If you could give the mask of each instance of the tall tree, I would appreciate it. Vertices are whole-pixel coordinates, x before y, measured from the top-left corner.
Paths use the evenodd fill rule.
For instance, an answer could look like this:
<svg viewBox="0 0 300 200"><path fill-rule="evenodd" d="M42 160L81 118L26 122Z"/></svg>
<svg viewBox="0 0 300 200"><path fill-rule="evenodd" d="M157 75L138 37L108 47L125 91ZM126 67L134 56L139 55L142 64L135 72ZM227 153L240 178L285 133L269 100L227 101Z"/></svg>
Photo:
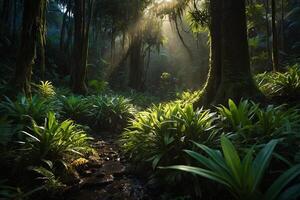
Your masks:
<svg viewBox="0 0 300 200"><path fill-rule="evenodd" d="M41 25L42 21L41 17L45 17L41 13L46 3L46 0L27 0L23 2L24 6L21 37L21 42L17 58L15 74L14 79L14 83L18 91L24 92L28 97L31 93L31 89L30 85L31 81L32 67L35 61L36 53L36 47L38 43L39 36L39 32Z"/></svg>
<svg viewBox="0 0 300 200"><path fill-rule="evenodd" d="M278 37L276 21L276 4L275 0L272 0L271 4L272 12L272 45L272 53L273 69L274 71L278 71L279 67L279 59L278 42Z"/></svg>
<svg viewBox="0 0 300 200"><path fill-rule="evenodd" d="M210 0L211 23L210 27L211 39L211 60L209 74L202 98L196 103L198 106L203 104L208 105L212 103L225 103L230 98L236 100L240 100L241 98L258 97L260 94L252 78L250 68L249 53L247 37L246 15L245 12L245 0L228 0L224 1L214 0Z"/></svg>
<svg viewBox="0 0 300 200"><path fill-rule="evenodd" d="M85 94L87 92L86 79L87 62L88 48L88 44L90 24L92 16L93 9L93 5L94 1L92 0L85 1L79 0L75 0L74 9L74 28L75 26L74 37L73 62L73 67L71 75L71 80L72 88L73 92Z"/></svg>
<svg viewBox="0 0 300 200"><path fill-rule="evenodd" d="M135 0L132 6L133 8L133 18L132 20L135 27L134 31L131 34L131 44L129 71L129 81L128 85L129 87L139 91L143 90L143 79L144 63L144 59L142 56L142 46L143 48L142 41L143 43L142 32L138 26L139 20L141 16L142 1L140 0Z"/></svg>

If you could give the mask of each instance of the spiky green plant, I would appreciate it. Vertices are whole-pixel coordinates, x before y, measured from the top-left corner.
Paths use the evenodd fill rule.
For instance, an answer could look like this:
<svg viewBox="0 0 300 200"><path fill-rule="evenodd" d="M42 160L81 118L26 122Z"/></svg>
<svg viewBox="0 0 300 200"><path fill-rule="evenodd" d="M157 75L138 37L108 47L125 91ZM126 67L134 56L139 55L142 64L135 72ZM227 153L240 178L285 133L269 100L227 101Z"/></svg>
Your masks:
<svg viewBox="0 0 300 200"><path fill-rule="evenodd" d="M66 119L68 119L69 118L78 122L79 121L80 122L84 120L84 119L87 115L90 104L85 98L81 96L76 96L73 95L69 96L63 96L59 97L59 99L62 105L61 112L62 116Z"/></svg>
<svg viewBox="0 0 300 200"><path fill-rule="evenodd" d="M286 72L282 73L283 72L277 72L265 73L257 75L256 75L255 79L261 91L268 96L272 98L276 98L280 97L283 101L297 100L300 96L300 69L299 65L295 65L293 66L288 68Z"/></svg>
<svg viewBox="0 0 300 200"><path fill-rule="evenodd" d="M19 132L22 127L22 125L18 124L12 124L11 121L7 120L6 117L0 117L0 145L6 145L13 140L13 137Z"/></svg>
<svg viewBox="0 0 300 200"><path fill-rule="evenodd" d="M232 100L229 100L228 107L222 105L217 107L219 115L221 116L221 120L218 124L218 127L222 129L226 133L230 133L234 137L241 143L253 144L258 143L263 143L273 138L280 138L293 135L297 133L300 129L300 113L298 109L294 108L286 108L284 105L280 106L276 106L270 105L264 108L260 108L260 105L246 100L241 101L239 104L235 104Z"/></svg>
<svg viewBox="0 0 300 200"><path fill-rule="evenodd" d="M214 141L216 134L215 126L216 114L212 113L208 110L194 110L192 104L186 104L182 105L178 103L170 103L168 104L155 106L137 114L135 119L131 123L131 124L122 135L121 142L124 151L131 155L132 158L137 161L150 161L154 169L159 163L170 164L183 159L182 150L183 149L191 146L189 140L201 141L206 144L212 145L215 141Z"/></svg>
<svg viewBox="0 0 300 200"><path fill-rule="evenodd" d="M60 123L56 118L54 112L49 112L43 126L39 126L34 120L32 123L32 127L30 131L22 131L27 137L25 144L28 148L27 147L29 157L34 159L41 160L59 161L80 156L91 151L92 149L89 144L89 142L92 138L90 137L83 131L71 120L66 120Z"/></svg>
<svg viewBox="0 0 300 200"><path fill-rule="evenodd" d="M196 167L181 165L166 167L168 169L174 169L189 172L222 184L232 194L235 199L246 200L259 199L268 200L272 200L277 198L286 186L300 174L300 165L296 165L283 173L273 183L266 191L262 191L260 187L267 169L270 163L274 149L278 141L276 140L271 140L254 158L253 153L253 148L250 149L242 160L234 146L224 135L221 139L221 144L223 155L219 150L214 150L202 144L195 143L195 145L208 155L208 158L194 151L189 150L185 150L185 152L196 160L202 167Z"/></svg>
<svg viewBox="0 0 300 200"><path fill-rule="evenodd" d="M88 98L88 103L89 101L92 105L89 111L89 115L93 122L94 122L94 126L102 129L115 130L119 130L126 126L128 122L133 116L135 112L135 110L129 99L124 98L126 97L115 95L110 96L106 95L102 95L104 96L92 96Z"/></svg>
<svg viewBox="0 0 300 200"><path fill-rule="evenodd" d="M42 122L43 120L46 116L48 112L54 109L52 103L38 96L33 96L32 98L28 98L24 96L18 96L16 100L14 101L7 97L5 97L5 100L0 103L0 109L2 114L5 115L16 124L22 124L27 125L31 120L32 119L38 122Z"/></svg>
<svg viewBox="0 0 300 200"><path fill-rule="evenodd" d="M49 81L41 81L40 84L36 85L38 94L45 98L50 98L56 95L55 89L51 82Z"/></svg>

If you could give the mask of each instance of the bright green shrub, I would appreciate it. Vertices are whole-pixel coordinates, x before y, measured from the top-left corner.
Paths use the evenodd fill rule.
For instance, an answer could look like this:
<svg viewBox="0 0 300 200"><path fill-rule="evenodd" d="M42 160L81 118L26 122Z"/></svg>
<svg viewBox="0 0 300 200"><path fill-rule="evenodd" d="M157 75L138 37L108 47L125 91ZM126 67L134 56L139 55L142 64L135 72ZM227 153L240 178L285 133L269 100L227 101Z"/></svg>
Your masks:
<svg viewBox="0 0 300 200"><path fill-rule="evenodd" d="M232 195L235 199L246 200L259 199L270 200L277 199L280 194L291 182L293 180L300 175L300 165L296 165L279 176L266 191L262 191L260 187L272 157L272 154L277 143L277 140L272 140L262 149L258 153L254 159L253 148L249 149L247 153L242 160L234 146L224 135L221 139L221 145L223 154L218 150L214 150L202 144L195 143L200 149L208 155L208 158L194 151L189 150L185 150L185 152L197 161L200 167L196 167L181 165L167 167L167 169L174 169L189 172L211 180L223 185ZM294 196L290 196L292 193L285 192L282 196L289 195L286 199L297 198ZM299 193L295 195L299 195Z"/></svg>
<svg viewBox="0 0 300 200"><path fill-rule="evenodd" d="M246 100L242 101L238 104L236 104L231 100L229 100L228 107L222 105L217 107L218 112L221 118L220 124L218 122L218 127L222 129L224 133L231 133L232 137L236 139L236 142L243 143L248 143L252 144L257 143L263 143L273 138L280 138L296 134L300 129L300 113L297 109L293 108L288 109L283 106L274 106L270 105L265 108L260 108L258 104L253 103Z"/></svg>
<svg viewBox="0 0 300 200"><path fill-rule="evenodd" d="M85 132L80 129L80 127L70 120L66 120L60 123L56 118L54 113L49 112L43 126L39 126L35 121L33 121L31 130L26 132L24 130L23 132L27 137L25 141L25 145L27 146L27 157L36 160L49 160L53 162L60 161L64 161L69 158L73 158L82 155L91 151L92 150L89 144L89 142L92 138L88 136Z"/></svg>
<svg viewBox="0 0 300 200"><path fill-rule="evenodd" d="M76 121L79 122L83 121L86 117L90 106L89 101L88 103L84 97L71 95L72 96L61 96L60 95L59 100L61 103L61 115L66 119L71 119Z"/></svg>
<svg viewBox="0 0 300 200"><path fill-rule="evenodd" d="M160 165L175 163L184 159L182 151L185 148L191 147L190 140L194 140L205 144L212 145L215 143L216 137L215 122L216 118L216 114L212 113L208 110L194 110L192 104L186 104L182 105L178 103L170 103L168 104L155 106L137 114L135 119L131 123L131 124L122 135L121 142L123 149L127 153L136 161L151 162L154 169L159 163Z"/></svg>
<svg viewBox="0 0 300 200"><path fill-rule="evenodd" d="M297 65L290 67L287 71L283 73L279 72L273 73L268 73L260 74L255 77L257 83L262 92L268 96L272 98L276 97L276 98L280 97L285 101L293 101L299 99L300 95L300 67Z"/></svg>
<svg viewBox="0 0 300 200"><path fill-rule="evenodd" d="M129 99L127 99L124 97L115 95L113 96L104 95L102 96L92 96L87 98L87 102L91 103L91 107L88 111L88 115L93 122L93 126L99 128L103 130L108 130L113 131L121 129L128 124L129 120L133 117L135 110Z"/></svg>
<svg viewBox="0 0 300 200"><path fill-rule="evenodd" d="M54 105L50 102L43 98L41 98L37 96L33 96L31 99L24 96L18 96L16 100L14 101L7 97L5 97L5 100L0 103L0 109L2 114L8 117L8 119L13 121L14 124L19 124L28 125L32 119L38 122L42 122L46 116L48 112L54 109Z"/></svg>
<svg viewBox="0 0 300 200"><path fill-rule="evenodd" d="M101 80L91 80L88 82L88 86L92 89L94 93L102 93L106 91L107 89L108 91L108 82Z"/></svg>

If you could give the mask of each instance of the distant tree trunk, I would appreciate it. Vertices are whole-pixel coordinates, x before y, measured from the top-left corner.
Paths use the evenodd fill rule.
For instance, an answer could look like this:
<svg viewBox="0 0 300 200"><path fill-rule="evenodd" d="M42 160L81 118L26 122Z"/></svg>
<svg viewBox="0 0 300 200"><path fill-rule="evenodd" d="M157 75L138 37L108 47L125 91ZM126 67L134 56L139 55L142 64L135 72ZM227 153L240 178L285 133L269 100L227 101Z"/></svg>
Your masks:
<svg viewBox="0 0 300 200"><path fill-rule="evenodd" d="M285 15L284 8L284 0L281 0L281 47L282 51L285 51L284 42L284 13Z"/></svg>
<svg viewBox="0 0 300 200"><path fill-rule="evenodd" d="M85 82L86 80L87 61L88 49L88 40L89 30L92 14L93 4L94 0L88 0L86 9L86 2L81 0L75 0L74 13L74 23L75 27L74 38L73 61L73 68L71 76L72 88L74 92L83 94L87 93L87 87ZM89 12L86 14L86 10Z"/></svg>
<svg viewBox="0 0 300 200"><path fill-rule="evenodd" d="M110 56L110 60L111 66L114 66L115 58L115 52L116 44L115 39L116 41L115 31L114 22L111 28L111 43Z"/></svg>
<svg viewBox="0 0 300 200"><path fill-rule="evenodd" d="M17 20L17 11L18 13L17 8L17 6L18 0L15 0L13 6L13 20L12 24L13 22L12 27L12 42L15 43L17 32L16 22Z"/></svg>
<svg viewBox="0 0 300 200"><path fill-rule="evenodd" d="M63 16L61 29L60 36L60 49L62 53L64 51L65 35L66 30L66 26L68 15L71 9L71 0L68 0L66 10Z"/></svg>
<svg viewBox="0 0 300 200"><path fill-rule="evenodd" d="M4 34L8 32L7 29L10 30L10 15L12 8L12 0L3 0L2 8L1 13L1 18L0 27L1 25L0 29L2 30L0 30L1 34Z"/></svg>
<svg viewBox="0 0 300 200"><path fill-rule="evenodd" d="M39 19L40 21L38 31L38 46L37 44L38 55L41 72L41 79L44 80L45 78L45 67L46 59L45 55L46 37L46 17L47 5L47 1L43 1L41 6L40 9L40 14Z"/></svg>
<svg viewBox="0 0 300 200"><path fill-rule="evenodd" d="M41 21L40 20L40 14L43 4L47 1L43 0L25 0L23 4L24 4L23 20L22 24L21 41L17 58L15 75L14 80L14 84L18 91L25 93L25 95L30 96L31 94L31 86L30 88L31 80L32 66L34 63L36 52L36 47L38 40L38 33Z"/></svg>
<svg viewBox="0 0 300 200"><path fill-rule="evenodd" d="M274 71L278 71L279 69L279 59L278 42L278 36L276 24L276 4L275 0L272 0L272 33L272 52L273 70Z"/></svg>
<svg viewBox="0 0 300 200"><path fill-rule="evenodd" d="M142 39L141 35L137 34L134 37L133 41L132 39L132 47L130 55L130 63L129 82L129 87L138 91L140 91L144 88L142 88L143 76L144 66L144 62L142 54Z"/></svg>
<svg viewBox="0 0 300 200"><path fill-rule="evenodd" d="M265 10L266 26L266 31L267 29L266 38L267 50L268 56L267 65L268 67L272 56L271 52L270 41L269 42L270 38L270 33L269 18L269 10L270 12L269 5L269 0L265 0Z"/></svg>
<svg viewBox="0 0 300 200"><path fill-rule="evenodd" d="M254 98L260 96L260 94L254 83L250 70L249 48L248 47L247 32L245 8L245 0L225 0L227 1L212 0L211 3L211 56L211 65L210 72L204 92L203 99L204 97L204 102L198 101L204 105L226 103L229 98L238 101L242 98ZM221 36L218 32L220 24L221 22ZM218 20L220 12L222 17L222 20ZM222 8L221 12L217 11L221 6ZM222 43L220 45L220 35ZM220 5L222 1L224 5ZM195 104L199 106L199 102Z"/></svg>
<svg viewBox="0 0 300 200"><path fill-rule="evenodd" d="M136 30L131 36L131 46L130 56L129 77L129 81L128 85L129 87L138 91L142 91L143 90L142 86L143 80L144 64L144 60L142 54L142 46L143 41L142 34L139 30ZM134 5L135 7L136 12L134 18L137 23L140 15L139 6L139 0L136 0Z"/></svg>

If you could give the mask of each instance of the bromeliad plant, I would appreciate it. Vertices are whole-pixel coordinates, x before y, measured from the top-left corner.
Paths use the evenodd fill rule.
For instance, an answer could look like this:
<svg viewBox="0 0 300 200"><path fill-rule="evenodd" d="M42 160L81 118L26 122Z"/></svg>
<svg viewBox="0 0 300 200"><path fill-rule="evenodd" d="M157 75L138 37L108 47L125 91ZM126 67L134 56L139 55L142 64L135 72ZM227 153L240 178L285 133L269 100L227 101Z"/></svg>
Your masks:
<svg viewBox="0 0 300 200"><path fill-rule="evenodd" d="M300 69L299 65L295 65L293 66L288 68L286 72L284 73L279 72L273 73L266 73L257 75L255 79L260 89L268 96L273 98L276 97L280 97L285 101L290 101L297 100L300 96Z"/></svg>
<svg viewBox="0 0 300 200"><path fill-rule="evenodd" d="M228 107L222 105L217 107L218 112L221 118L221 122L217 125L226 133L231 133L232 138L236 139L236 142L247 144L263 143L273 138L280 138L288 136L292 136L296 134L300 129L300 113L298 109L294 108L285 108L285 106L277 106L270 105L264 108L260 108L259 105L254 103L247 100L242 101L238 104L236 104L231 100L229 100Z"/></svg>
<svg viewBox="0 0 300 200"><path fill-rule="evenodd" d="M92 105L90 109L88 114L93 122L93 126L106 130L114 131L123 129L128 123L131 118L133 118L133 114L136 112L133 106L130 102L130 100L122 96L114 95L111 96L105 95L101 96L93 96L89 97L87 101L91 103Z"/></svg>
<svg viewBox="0 0 300 200"><path fill-rule="evenodd" d="M51 82L49 81L41 81L40 84L36 85L38 94L43 97L46 98L50 98L55 96L56 94L55 89Z"/></svg>
<svg viewBox="0 0 300 200"><path fill-rule="evenodd" d="M300 175L300 165L296 165L280 175L266 191L262 191L260 187L267 169L270 163L272 156L272 154L278 141L276 140L271 140L254 158L253 153L254 148L250 149L242 160L234 146L225 136L222 136L221 143L223 154L218 150L213 149L201 144L193 143L209 156L207 157L194 151L189 150L185 150L186 153L197 161L201 167L196 167L181 165L167 167L164 169L174 169L195 174L219 183L225 186L235 199L244 200L260 199L265 200L273 200L278 198L280 194L285 197L290 194L294 195L288 189L286 193L282 194L281 193L291 182L293 180ZM294 196L288 196L287 200L296 197Z"/></svg>
<svg viewBox="0 0 300 200"><path fill-rule="evenodd" d="M42 122L46 116L48 112L54 109L52 103L51 103L44 99L37 96L33 96L32 98L28 98L24 96L18 96L16 100L14 101L7 97L5 97L5 100L0 103L0 109L2 113L8 117L8 119L13 121L13 123L26 125L30 124L31 119L32 119L38 122Z"/></svg>
<svg viewBox="0 0 300 200"><path fill-rule="evenodd" d="M67 119L71 119L77 121L75 122L80 122L84 120L84 119L87 115L90 104L86 99L80 96L76 96L72 95L70 96L63 96L59 97L59 99L62 105L61 112L63 118Z"/></svg>
<svg viewBox="0 0 300 200"><path fill-rule="evenodd" d="M217 132L215 128L216 114L212 113L208 110L194 110L193 105L189 104L170 103L163 105L161 104L148 109L148 110L137 114L135 119L131 123L131 124L122 135L121 142L124 151L130 155L132 159L138 162L148 162L152 163L152 167L156 168L158 164L174 164L179 161L181 162L187 157L181 153L183 149L191 147L190 140L194 140L212 146L214 146Z"/></svg>
<svg viewBox="0 0 300 200"><path fill-rule="evenodd" d="M92 151L92 149L89 144L89 141L93 139L90 137L83 131L71 120L66 120L61 123L57 120L53 112L49 112L43 126L39 126L34 120L32 126L31 131L25 132L24 130L23 132L27 137L25 144L27 146L28 156L34 159L39 160L49 160L53 162L65 160L71 158L75 158L83 155Z"/></svg>

